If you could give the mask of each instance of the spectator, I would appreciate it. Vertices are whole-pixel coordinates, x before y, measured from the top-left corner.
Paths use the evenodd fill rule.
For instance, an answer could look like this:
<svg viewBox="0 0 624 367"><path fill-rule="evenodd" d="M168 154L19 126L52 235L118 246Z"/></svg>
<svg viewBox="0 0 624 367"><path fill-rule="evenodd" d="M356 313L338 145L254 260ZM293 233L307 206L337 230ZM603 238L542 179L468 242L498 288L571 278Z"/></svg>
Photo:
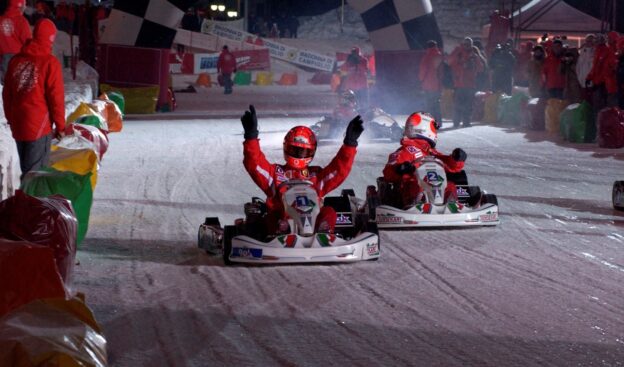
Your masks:
<svg viewBox="0 0 624 367"><path fill-rule="evenodd" d="M44 18L51 19L53 18L52 15L51 11L46 3L42 1L38 1L35 6L35 12L32 14L31 19L31 24L36 24L39 20Z"/></svg>
<svg viewBox="0 0 624 367"><path fill-rule="evenodd" d="M272 23L272 26L268 36L270 38L279 38L280 34L277 24L278 23Z"/></svg>
<svg viewBox="0 0 624 367"><path fill-rule="evenodd" d="M547 93L548 98L554 98L563 99L563 93L566 81L564 76L561 72L561 58L563 55L563 44L560 39L556 39L552 42L551 51L545 60L542 71L543 78Z"/></svg>
<svg viewBox="0 0 624 367"><path fill-rule="evenodd" d="M432 40L427 42L427 49L425 54L420 63L419 70L419 78L425 97L426 112L431 113L440 128L442 125L442 120L440 103L442 83L441 84L443 70L440 66L443 60L443 55L436 42Z"/></svg>
<svg viewBox="0 0 624 367"><path fill-rule="evenodd" d="M619 108L624 109L624 36L618 40L618 61L617 72L618 94L618 102Z"/></svg>
<svg viewBox="0 0 624 367"><path fill-rule="evenodd" d="M462 121L465 127L471 126L471 119L476 83L477 74L485 69L485 61L479 53L477 48L473 46L472 38L466 37L461 45L458 46L451 54L449 60L449 64L452 70L455 90L454 97L454 106L453 121L454 127L458 127Z"/></svg>
<svg viewBox="0 0 624 367"><path fill-rule="evenodd" d="M489 61L489 65L491 70L492 88L493 92L497 93L501 92L511 96L513 85L513 72L516 60L510 49L508 44L503 45L505 46L497 45L495 48Z"/></svg>
<svg viewBox="0 0 624 367"><path fill-rule="evenodd" d="M19 53L21 49L26 42L32 36L28 21L23 14L25 4L24 0L10 0L6 10L0 17L0 29L3 29L0 33L0 82L3 82L6 71L10 60L15 54Z"/></svg>
<svg viewBox="0 0 624 367"><path fill-rule="evenodd" d="M231 76L232 76L232 73L236 72L236 61L235 57L229 50L227 45L224 45L218 59L217 66L217 71L219 75L223 82L224 90L224 94L230 94L233 92L232 88L233 84Z"/></svg>
<svg viewBox="0 0 624 367"><path fill-rule="evenodd" d="M592 34L590 34L585 37L585 40L581 47L579 51L579 56L576 65L576 71L578 78L579 82L583 88L583 96L585 100L591 101L591 96L590 89L585 87L585 82L589 73L592 68L593 60L594 56L595 42L596 37Z"/></svg>
<svg viewBox="0 0 624 367"><path fill-rule="evenodd" d="M529 62L527 66L527 75L528 81L529 95L533 98L542 98L546 96L543 80L542 74L545 57L546 55L543 46L539 45L533 46L532 54L532 58Z"/></svg>
<svg viewBox="0 0 624 367"><path fill-rule="evenodd" d="M290 35L291 38L297 38L298 28L300 24L298 18L291 14L287 17L286 21L287 25Z"/></svg>
<svg viewBox="0 0 624 367"><path fill-rule="evenodd" d="M521 51L518 55L515 66L514 71L514 85L525 87L529 86L528 85L528 77L527 73L528 65L532 57L532 50L534 46L533 42L528 41L521 44Z"/></svg>
<svg viewBox="0 0 624 367"><path fill-rule="evenodd" d="M612 48L608 46L606 36L601 34L596 37L597 44L595 49L592 67L586 78L586 85L592 87L592 100L595 113L608 106L616 106L615 102L617 89L616 74L617 60Z"/></svg>
<svg viewBox="0 0 624 367"><path fill-rule="evenodd" d="M563 94L563 98L571 103L580 103L583 98L582 90L576 72L576 64L578 56L578 52L571 50L566 50L562 58L561 67L561 72L564 76L565 80L565 85Z"/></svg>
<svg viewBox="0 0 624 367"><path fill-rule="evenodd" d="M368 60L361 55L360 47L353 47L345 63L341 66L341 71L346 74L342 82L340 87L342 91L350 90L354 91L357 99L357 104L362 108L368 108L368 84L367 80L368 70Z"/></svg>
<svg viewBox="0 0 624 367"><path fill-rule="evenodd" d="M185 30L196 32L201 32L201 26L203 19L198 15L197 10L193 7L189 7L187 11L182 18L181 23L181 28Z"/></svg>
<svg viewBox="0 0 624 367"><path fill-rule="evenodd" d="M34 27L34 38L28 41L19 54L12 59L9 65L3 91L3 103L6 117L17 145L22 177L29 171L38 169L48 164L53 124L56 128L54 134L59 137L64 135L65 123L64 86L61 65L52 53L52 49L56 33L56 29L53 22L47 19L41 19Z"/></svg>

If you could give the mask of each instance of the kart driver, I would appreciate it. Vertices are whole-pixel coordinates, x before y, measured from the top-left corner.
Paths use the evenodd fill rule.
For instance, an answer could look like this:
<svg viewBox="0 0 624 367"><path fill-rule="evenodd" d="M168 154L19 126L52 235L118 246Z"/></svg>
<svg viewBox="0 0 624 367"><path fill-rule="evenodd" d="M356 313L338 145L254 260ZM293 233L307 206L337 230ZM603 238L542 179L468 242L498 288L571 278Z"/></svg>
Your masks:
<svg viewBox="0 0 624 367"><path fill-rule="evenodd" d="M427 113L421 112L415 112L408 117L405 125L404 136L400 142L401 147L391 154L383 171L384 179L388 182L392 182L399 189L402 205L406 209L420 202L423 190L419 187L418 179L414 174L423 157L432 156L443 161L447 174L459 172L463 169L467 154L460 148L455 148L450 156L441 153L434 149L437 142L437 124L433 117ZM444 195L445 202L453 202L457 200L456 185L449 181Z"/></svg>
<svg viewBox="0 0 624 367"><path fill-rule="evenodd" d="M319 199L339 186L347 177L351 169L356 152L357 141L363 130L363 122L359 115L350 121L345 134L344 143L336 155L326 167L314 166L309 166L314 156L317 146L316 137L309 127L303 126L293 127L286 135L283 142L283 148L285 164L269 163L260 147L258 136L257 120L255 108L252 104L241 118L244 131L244 164L245 168L253 180L264 192L267 196L267 214L265 218L266 229L269 234L289 233L290 229L287 220L287 215L282 203L281 195L286 188L282 188L278 191L280 184L290 179L311 181L319 196ZM316 221L315 232L333 233L336 223L337 215L333 207L325 206L321 209Z"/></svg>

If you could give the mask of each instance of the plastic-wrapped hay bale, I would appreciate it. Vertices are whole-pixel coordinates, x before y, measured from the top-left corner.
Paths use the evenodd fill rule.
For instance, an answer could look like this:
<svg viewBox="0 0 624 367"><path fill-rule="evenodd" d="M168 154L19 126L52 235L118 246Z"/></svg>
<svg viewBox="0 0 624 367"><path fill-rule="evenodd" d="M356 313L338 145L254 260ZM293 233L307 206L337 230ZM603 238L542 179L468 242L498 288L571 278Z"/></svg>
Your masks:
<svg viewBox="0 0 624 367"><path fill-rule="evenodd" d="M527 109L529 97L523 93L517 93L512 95L508 105L509 111L504 117L503 123L511 125L518 126L524 125L526 121L530 118L530 116Z"/></svg>
<svg viewBox="0 0 624 367"><path fill-rule="evenodd" d="M65 131L66 137L79 136L93 143L97 153L100 160L102 159L108 148L109 142L107 135L97 128L93 126L85 125L75 123L73 124L68 124Z"/></svg>
<svg viewBox="0 0 624 367"><path fill-rule="evenodd" d="M104 132L108 132L108 127L105 120L104 120L102 116L90 115L84 115L82 116L81 116L72 123L74 123L83 125L87 125L95 127L103 131Z"/></svg>
<svg viewBox="0 0 624 367"><path fill-rule="evenodd" d="M480 91L475 93L473 108L472 120L477 121L482 121L484 117L485 102L488 97L492 94L492 92L486 91Z"/></svg>
<svg viewBox="0 0 624 367"><path fill-rule="evenodd" d="M451 89L443 89L441 97L441 109L442 117L446 119L452 119L453 115L453 103L454 91Z"/></svg>
<svg viewBox="0 0 624 367"><path fill-rule="evenodd" d="M532 130L542 131L545 130L545 112L547 99L543 98L534 98L529 100L527 108L528 112L528 128Z"/></svg>
<svg viewBox="0 0 624 367"><path fill-rule="evenodd" d="M73 172L79 175L85 175L90 174L90 180L92 189L94 192L97 182L97 178L99 166L99 163L97 155L92 149L68 149L61 147L53 146L50 155L50 159L49 163L51 168L60 171L68 171Z"/></svg>
<svg viewBox="0 0 624 367"><path fill-rule="evenodd" d="M495 93L488 96L485 101L483 122L493 124L497 122L497 117L498 101L501 95L500 93Z"/></svg>
<svg viewBox="0 0 624 367"><path fill-rule="evenodd" d="M546 131L552 134L559 133L560 129L560 114L565 108L568 104L567 101L559 99L553 98L548 99L545 111L545 127Z"/></svg>
<svg viewBox="0 0 624 367"><path fill-rule="evenodd" d="M94 107L87 103L82 102L67 118L67 122L70 123L78 122L78 119L82 121L78 123L88 124L92 124L103 130L108 131L108 127L104 118ZM89 118L90 123L82 122L85 118ZM95 125L96 121L98 125Z"/></svg>
<svg viewBox="0 0 624 367"><path fill-rule="evenodd" d="M99 99L95 99L88 105L100 114L106 122L108 128L108 132L118 132L122 130L123 125L121 112L115 103L109 100Z"/></svg>
<svg viewBox="0 0 624 367"><path fill-rule="evenodd" d="M81 299L75 298L68 300L61 298L55 298L34 301L14 311L0 319L0 366L30 367L41 366L70 367L107 367L106 339L92 312Z"/></svg>
<svg viewBox="0 0 624 367"><path fill-rule="evenodd" d="M148 114L155 113L157 105L160 88L156 86L145 87L127 88L114 87L107 84L100 84L100 90L108 95L112 92L118 92L123 95L125 102L125 114Z"/></svg>
<svg viewBox="0 0 624 367"><path fill-rule="evenodd" d="M283 73L280 79L277 83L277 84L285 86L288 86L297 85L298 81L298 74L295 72L291 73Z"/></svg>
<svg viewBox="0 0 624 367"><path fill-rule="evenodd" d="M587 125L591 122L592 113L591 108L587 102L583 101L584 102L569 105L560 113L560 132L565 141L566 140L575 143L581 143L585 142Z"/></svg>
<svg viewBox="0 0 624 367"><path fill-rule="evenodd" d="M510 119L509 115L513 113L511 106L512 97L504 94L498 98L497 115L496 122L503 124L508 124Z"/></svg>
<svg viewBox="0 0 624 367"><path fill-rule="evenodd" d="M14 196L0 202L0 236L7 239L25 241L51 248L54 253L55 260L59 273L67 285L70 281L76 250L77 219L70 201L63 197L57 195L43 198L30 196L18 189Z"/></svg>
<svg viewBox="0 0 624 367"><path fill-rule="evenodd" d="M105 98L103 99L109 99L116 104L120 111L121 111L122 115L125 114L125 101L124 97L121 93L116 91L112 91L112 92L105 93Z"/></svg>
<svg viewBox="0 0 624 367"><path fill-rule="evenodd" d="M251 72L247 71L237 71L234 78L234 81L233 81L235 85L250 85L252 77L251 76Z"/></svg>
<svg viewBox="0 0 624 367"><path fill-rule="evenodd" d="M272 85L273 81L273 73L271 72L258 72L256 76L256 84L260 86L267 86Z"/></svg>
<svg viewBox="0 0 624 367"><path fill-rule="evenodd" d="M599 147L616 149L624 147L624 111L615 107L610 108L606 108L600 111L597 118L598 136L597 140Z"/></svg>
<svg viewBox="0 0 624 367"><path fill-rule="evenodd" d="M60 171L50 168L39 171L31 171L24 176L21 189L29 195L39 197L46 197L54 195L61 195L71 201L78 223L76 241L79 246L87 233L90 214L93 198L93 191L90 184L90 172L84 175L80 175L69 171Z"/></svg>
<svg viewBox="0 0 624 367"><path fill-rule="evenodd" d="M34 300L44 298L66 297L66 290L54 259L54 252L52 248L23 241L16 241L0 238L0 294L4 295L0 299L0 317L17 308Z"/></svg>

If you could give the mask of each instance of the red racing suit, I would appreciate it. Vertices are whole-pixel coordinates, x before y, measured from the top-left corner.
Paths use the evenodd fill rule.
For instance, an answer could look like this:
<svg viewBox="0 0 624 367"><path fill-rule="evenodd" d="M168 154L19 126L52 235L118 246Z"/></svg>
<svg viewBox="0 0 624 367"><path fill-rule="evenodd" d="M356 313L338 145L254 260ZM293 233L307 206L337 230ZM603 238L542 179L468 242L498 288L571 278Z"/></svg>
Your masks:
<svg viewBox="0 0 624 367"><path fill-rule="evenodd" d="M403 205L409 205L417 198L418 194L422 191L418 184L418 179L415 174L405 174L401 175L396 171L396 167L405 162L413 162L417 168L420 164L420 160L426 156L433 156L443 162L445 166L445 171L453 173L460 172L464 166L464 161L457 161L448 155L445 155L432 148L428 141L421 139L411 139L403 138L401 141L401 147L389 155L388 162L383 171L384 178L387 182L391 182L398 185ZM446 188L445 195L445 200L451 195L455 195L456 191L455 184L449 181Z"/></svg>
<svg viewBox="0 0 624 367"><path fill-rule="evenodd" d="M293 179L307 180L312 182L316 191L321 199L340 185L347 177L351 169L356 153L356 148L351 146L343 145L327 167L310 166L306 169L294 169L287 166L268 162L260 147L259 139L247 139L243 144L244 149L243 153L244 157L243 163L247 171L253 180L267 196L266 202L268 211L268 217L274 219L286 219L287 215L282 203L282 191L278 191L278 186L283 182ZM333 217L332 230L335 223L335 211ZM267 223L272 226L276 223ZM317 218L317 224L321 221Z"/></svg>
<svg viewBox="0 0 624 367"><path fill-rule="evenodd" d="M217 69L219 73L227 74L231 74L236 71L237 65L235 56L228 50L223 50L219 56L217 64Z"/></svg>

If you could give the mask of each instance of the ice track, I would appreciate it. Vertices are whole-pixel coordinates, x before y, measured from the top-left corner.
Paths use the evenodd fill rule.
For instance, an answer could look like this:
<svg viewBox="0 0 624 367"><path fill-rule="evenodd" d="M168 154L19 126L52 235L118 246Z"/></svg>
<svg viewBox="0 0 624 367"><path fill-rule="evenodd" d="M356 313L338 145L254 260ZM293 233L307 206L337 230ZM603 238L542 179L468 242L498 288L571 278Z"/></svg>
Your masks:
<svg viewBox="0 0 624 367"><path fill-rule="evenodd" d="M439 147L445 153L460 145L468 152L467 171L470 181L498 195L503 219L500 227L447 230L381 232L382 258L377 262L322 266L224 267L219 259L209 257L196 248L196 229L206 215L219 216L227 224L242 214L242 204L253 195L262 196L242 168L242 131L238 120L128 122L123 133L111 137L111 148L103 163L94 200L89 233L78 256L74 287L85 293L109 341L110 362L114 366L584 366L623 366L624 358L624 216L610 209L611 182L624 178L624 151L601 150L593 146L563 145L544 140L545 134L528 134L485 126L441 132ZM395 144L362 144L351 175L343 187L353 187L361 197L367 184L373 184ZM281 138L293 124L312 123L315 119L260 119L261 143L269 160L281 160ZM339 146L321 145L315 163L327 164Z"/></svg>

